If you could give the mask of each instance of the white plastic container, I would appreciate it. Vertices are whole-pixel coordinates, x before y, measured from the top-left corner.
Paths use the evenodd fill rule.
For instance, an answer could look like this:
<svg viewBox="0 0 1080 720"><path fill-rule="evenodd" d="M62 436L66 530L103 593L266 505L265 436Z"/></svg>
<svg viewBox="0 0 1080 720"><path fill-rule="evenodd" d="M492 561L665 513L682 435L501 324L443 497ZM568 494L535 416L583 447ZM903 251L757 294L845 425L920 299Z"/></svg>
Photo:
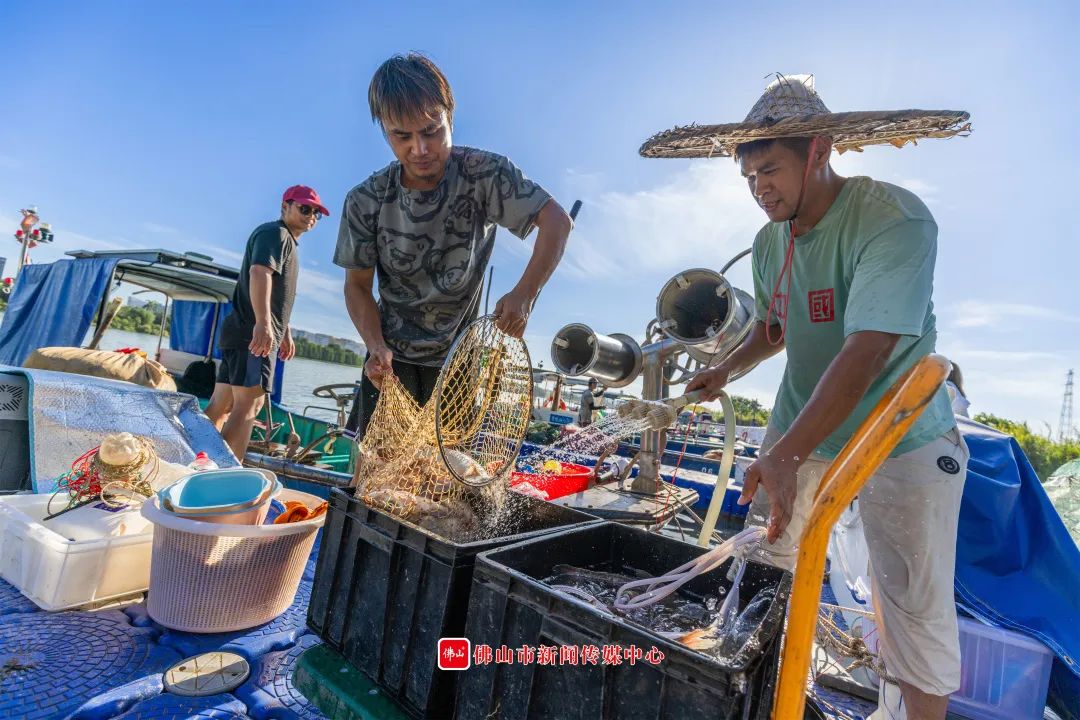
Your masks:
<svg viewBox="0 0 1080 720"><path fill-rule="evenodd" d="M1038 720L1043 717L1053 656L1052 652L1040 642L1014 631L985 625L976 620L960 617L959 624L962 665L961 688L950 698L949 711L958 715L976 720L1021 720L1029 718Z"/></svg>
<svg viewBox="0 0 1080 720"><path fill-rule="evenodd" d="M155 524L150 585L146 610L156 622L171 629L200 633L228 632L250 628L270 621L282 613L292 604L318 531L325 519L325 514L311 520L275 525L214 524L190 519L163 511L156 496L142 505L143 516ZM298 500L313 508L323 502L318 496L283 488L278 498L282 502Z"/></svg>
<svg viewBox="0 0 1080 720"><path fill-rule="evenodd" d="M121 598L145 591L149 585L153 526L138 534L92 540L73 541L54 532L40 522L48 513L48 504L51 494L26 494L22 495L0 496L0 575L43 609L51 611L75 608ZM54 510L63 501L59 498L54 504Z"/></svg>

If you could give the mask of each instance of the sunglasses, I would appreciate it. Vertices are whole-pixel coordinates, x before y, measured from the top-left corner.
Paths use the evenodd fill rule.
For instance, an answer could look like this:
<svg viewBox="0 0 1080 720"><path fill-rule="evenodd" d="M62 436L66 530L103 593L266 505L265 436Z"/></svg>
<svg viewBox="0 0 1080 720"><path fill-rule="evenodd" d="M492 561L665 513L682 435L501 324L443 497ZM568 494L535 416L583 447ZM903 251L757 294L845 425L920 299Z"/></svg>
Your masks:
<svg viewBox="0 0 1080 720"><path fill-rule="evenodd" d="M312 206L307 204L302 204L297 207L299 211L304 217L314 214L316 219L320 219L323 217L323 213Z"/></svg>

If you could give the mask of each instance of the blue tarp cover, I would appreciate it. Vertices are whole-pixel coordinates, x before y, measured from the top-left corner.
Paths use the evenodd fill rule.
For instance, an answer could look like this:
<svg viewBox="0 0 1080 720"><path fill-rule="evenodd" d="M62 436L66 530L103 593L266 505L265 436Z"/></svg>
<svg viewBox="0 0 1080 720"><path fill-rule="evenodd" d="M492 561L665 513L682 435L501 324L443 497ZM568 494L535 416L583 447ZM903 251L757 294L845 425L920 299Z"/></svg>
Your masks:
<svg viewBox="0 0 1080 720"><path fill-rule="evenodd" d="M214 328L214 309L218 308L216 328L220 329L225 318L231 311L231 303L218 304L209 302L189 301L176 301L173 305L171 318L169 347L174 350L205 356ZM276 360L275 378L271 399L275 402L280 402L282 385L284 374L284 362ZM215 359L221 359L220 349L215 342L210 355Z"/></svg>
<svg viewBox="0 0 1080 720"><path fill-rule="evenodd" d="M1051 503L1024 453L1013 438L977 423L957 418L971 453L959 520L955 585L957 605L990 624L1016 630L1044 642L1056 655L1051 684L1051 699L1056 710L1071 708L1065 716L1080 718L1080 552Z"/></svg>
<svg viewBox="0 0 1080 720"><path fill-rule="evenodd" d="M81 346L117 264L117 259L93 258L74 260L63 260L47 264L25 266L18 276L4 321L0 326L0 363L19 367L33 351L42 347Z"/></svg>

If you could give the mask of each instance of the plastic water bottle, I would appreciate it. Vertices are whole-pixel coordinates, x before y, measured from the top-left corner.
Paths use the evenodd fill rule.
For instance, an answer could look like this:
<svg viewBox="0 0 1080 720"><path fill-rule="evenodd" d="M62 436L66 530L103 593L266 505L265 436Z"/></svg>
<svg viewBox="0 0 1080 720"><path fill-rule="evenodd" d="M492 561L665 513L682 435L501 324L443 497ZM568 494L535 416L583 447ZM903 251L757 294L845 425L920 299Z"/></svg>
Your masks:
<svg viewBox="0 0 1080 720"><path fill-rule="evenodd" d="M192 462L188 464L188 468L198 472L218 469L219 467L216 462L209 458L209 457L205 452L199 451Z"/></svg>

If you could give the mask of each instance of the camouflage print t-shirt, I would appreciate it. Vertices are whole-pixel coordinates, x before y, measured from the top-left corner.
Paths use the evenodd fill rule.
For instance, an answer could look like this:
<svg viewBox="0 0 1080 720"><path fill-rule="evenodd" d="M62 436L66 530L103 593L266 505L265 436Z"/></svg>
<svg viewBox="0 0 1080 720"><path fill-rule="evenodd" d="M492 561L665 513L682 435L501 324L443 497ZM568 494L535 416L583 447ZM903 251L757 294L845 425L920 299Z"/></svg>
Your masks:
<svg viewBox="0 0 1080 720"><path fill-rule="evenodd" d="M397 359L424 365L441 365L459 329L476 316L480 297L479 289L492 252L497 224L523 239L529 234L538 213L551 197L543 188L526 178L506 157L467 147L453 147L443 180L431 191L412 190L401 186L401 165L395 161L347 193L333 262L346 269L376 269L383 337Z"/></svg>

